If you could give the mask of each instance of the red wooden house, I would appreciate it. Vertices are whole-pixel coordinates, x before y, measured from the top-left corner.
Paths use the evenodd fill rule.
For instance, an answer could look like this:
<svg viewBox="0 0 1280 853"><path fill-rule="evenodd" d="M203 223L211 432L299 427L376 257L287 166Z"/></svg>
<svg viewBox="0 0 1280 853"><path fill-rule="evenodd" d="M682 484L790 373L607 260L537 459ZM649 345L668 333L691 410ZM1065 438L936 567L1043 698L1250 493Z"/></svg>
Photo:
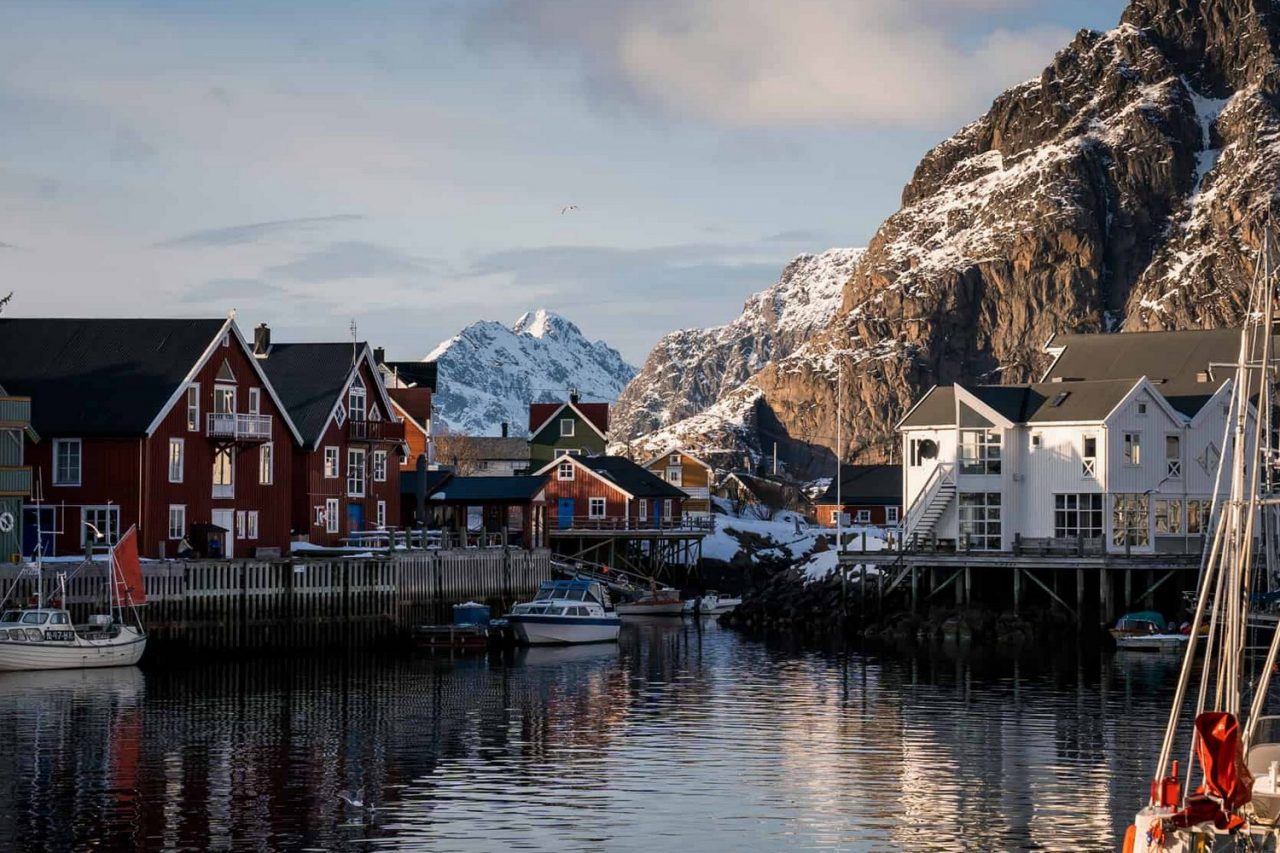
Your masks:
<svg viewBox="0 0 1280 853"><path fill-rule="evenodd" d="M407 452L402 462L402 468L407 471L416 470L417 460L420 455L425 455L429 463L435 462L431 439L432 395L436 391L437 367L435 362L388 362L383 359L380 348L374 350L375 360L378 364L394 409L405 425L405 439Z"/></svg>
<svg viewBox="0 0 1280 853"><path fill-rule="evenodd" d="M174 557L195 525L221 527L226 535L209 537L218 555L241 556L288 551L292 448L301 438L232 319L58 319L0 319L0 382L12 393L33 398L33 427L40 440L27 446L27 461L34 469L40 504L28 508L28 525L38 522L45 555L82 554L87 543L110 544L136 523L141 554L150 557Z"/></svg>
<svg viewBox="0 0 1280 853"><path fill-rule="evenodd" d="M295 533L315 545L335 546L355 532L383 529L400 519L400 478L406 428L393 409L371 351L366 343L271 343L269 329L261 324L255 331L254 351L302 436L293 465L292 524Z"/></svg>
<svg viewBox="0 0 1280 853"><path fill-rule="evenodd" d="M847 518L843 522L847 525L895 526L899 524L902 507L902 469L900 465L881 464L877 465L846 465L841 467L841 481L838 489L834 478L825 493L816 500L816 513L818 524L829 527L837 527L837 517L842 511Z"/></svg>
<svg viewBox="0 0 1280 853"><path fill-rule="evenodd" d="M639 465L624 457L563 455L533 473L549 475L546 490L548 525L554 530L585 529L639 529L678 526L683 518L683 501L688 498L685 493Z"/></svg>

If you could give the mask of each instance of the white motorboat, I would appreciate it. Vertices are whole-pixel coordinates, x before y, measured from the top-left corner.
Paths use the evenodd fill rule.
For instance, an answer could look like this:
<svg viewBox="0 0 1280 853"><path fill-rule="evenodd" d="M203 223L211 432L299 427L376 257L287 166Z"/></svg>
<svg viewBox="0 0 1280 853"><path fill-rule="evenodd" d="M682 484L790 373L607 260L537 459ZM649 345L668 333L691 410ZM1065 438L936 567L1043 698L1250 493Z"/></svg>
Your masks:
<svg viewBox="0 0 1280 853"><path fill-rule="evenodd" d="M1189 635L1165 629L1165 622L1162 615L1153 611L1144 611L1123 615L1110 631L1118 650L1161 652L1162 651L1181 651L1190 639Z"/></svg>
<svg viewBox="0 0 1280 853"><path fill-rule="evenodd" d="M507 616L507 620L519 642L527 645L558 645L617 641L621 620L617 614L608 611L609 597L602 584L587 580L543 581L535 599L529 602L517 604Z"/></svg>
<svg viewBox="0 0 1280 853"><path fill-rule="evenodd" d="M708 591L704 596L685 601L683 605L683 612L688 615L693 615L697 613L703 615L718 615L732 611L743 602L740 597L721 596L715 591Z"/></svg>
<svg viewBox="0 0 1280 853"><path fill-rule="evenodd" d="M146 647L146 635L137 616L136 606L145 600L136 540L136 528L131 528L110 551L107 613L90 616L87 624L75 625L69 611L60 606L46 606L39 558L31 567L37 575L36 607L6 610L0 615L0 671L18 671L131 666L138 663ZM125 624L126 616L131 612L136 624ZM60 600L64 593L58 592L54 599Z"/></svg>
<svg viewBox="0 0 1280 853"><path fill-rule="evenodd" d="M667 587L660 587L642 594L632 601L616 603L615 612L621 616L679 616L683 611L685 602L681 599L679 590Z"/></svg>

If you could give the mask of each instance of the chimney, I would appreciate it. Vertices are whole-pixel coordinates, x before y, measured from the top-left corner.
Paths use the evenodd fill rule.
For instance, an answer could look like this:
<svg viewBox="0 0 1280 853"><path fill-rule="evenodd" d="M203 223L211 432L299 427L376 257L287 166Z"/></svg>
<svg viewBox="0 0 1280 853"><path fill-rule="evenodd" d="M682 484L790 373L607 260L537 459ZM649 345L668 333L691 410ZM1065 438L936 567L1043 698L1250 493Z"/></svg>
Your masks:
<svg viewBox="0 0 1280 853"><path fill-rule="evenodd" d="M577 387L569 389L569 403L576 405L579 403L580 397Z"/></svg>
<svg viewBox="0 0 1280 853"><path fill-rule="evenodd" d="M254 356L267 357L271 343L271 333L269 327L266 323L261 323L254 329Z"/></svg>
<svg viewBox="0 0 1280 853"><path fill-rule="evenodd" d="M373 350L374 361L376 365L381 365L385 363L385 349L382 347L378 347Z"/></svg>
<svg viewBox="0 0 1280 853"><path fill-rule="evenodd" d="M508 422L501 422L501 438L509 438L509 426Z"/></svg>

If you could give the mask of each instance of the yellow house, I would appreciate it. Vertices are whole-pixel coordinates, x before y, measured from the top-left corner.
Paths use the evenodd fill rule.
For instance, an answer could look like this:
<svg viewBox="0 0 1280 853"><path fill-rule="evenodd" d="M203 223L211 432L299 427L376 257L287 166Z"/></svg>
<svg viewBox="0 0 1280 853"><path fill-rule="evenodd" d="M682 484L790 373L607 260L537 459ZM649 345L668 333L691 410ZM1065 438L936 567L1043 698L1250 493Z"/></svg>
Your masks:
<svg viewBox="0 0 1280 853"><path fill-rule="evenodd" d="M642 464L646 469L670 484L679 488L687 494L688 498L684 503L684 512L686 516L707 517L711 516L710 489L712 474L711 466L690 454L677 448L672 448Z"/></svg>

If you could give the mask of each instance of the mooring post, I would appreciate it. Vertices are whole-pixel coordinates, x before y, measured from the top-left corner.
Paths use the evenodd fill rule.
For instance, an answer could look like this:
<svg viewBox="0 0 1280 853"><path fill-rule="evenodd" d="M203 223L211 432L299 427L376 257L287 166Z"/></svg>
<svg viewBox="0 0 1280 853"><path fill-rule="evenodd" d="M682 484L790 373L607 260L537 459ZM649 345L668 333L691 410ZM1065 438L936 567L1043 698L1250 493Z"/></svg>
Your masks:
<svg viewBox="0 0 1280 853"><path fill-rule="evenodd" d="M964 604L967 608L972 605L972 572L971 567L966 565L964 569L963 582L964 580Z"/></svg>
<svg viewBox="0 0 1280 853"><path fill-rule="evenodd" d="M1110 577L1107 569L1103 568L1099 570L1099 605L1101 617L1104 622L1109 624L1112 620L1110 586Z"/></svg>
<svg viewBox="0 0 1280 853"><path fill-rule="evenodd" d="M1078 628L1083 626L1083 610L1085 598L1085 574L1083 568L1076 569L1076 611Z"/></svg>
<svg viewBox="0 0 1280 853"><path fill-rule="evenodd" d="M917 572L916 568L913 564L909 569L910 573L910 582L911 610L914 615L916 613L918 604L918 589Z"/></svg>
<svg viewBox="0 0 1280 853"><path fill-rule="evenodd" d="M1130 610L1132 606L1132 569L1127 567L1124 571L1124 603L1126 611Z"/></svg>
<svg viewBox="0 0 1280 853"><path fill-rule="evenodd" d="M1020 614L1021 596L1021 577L1022 569L1015 567L1013 570L1013 611L1015 616Z"/></svg>

